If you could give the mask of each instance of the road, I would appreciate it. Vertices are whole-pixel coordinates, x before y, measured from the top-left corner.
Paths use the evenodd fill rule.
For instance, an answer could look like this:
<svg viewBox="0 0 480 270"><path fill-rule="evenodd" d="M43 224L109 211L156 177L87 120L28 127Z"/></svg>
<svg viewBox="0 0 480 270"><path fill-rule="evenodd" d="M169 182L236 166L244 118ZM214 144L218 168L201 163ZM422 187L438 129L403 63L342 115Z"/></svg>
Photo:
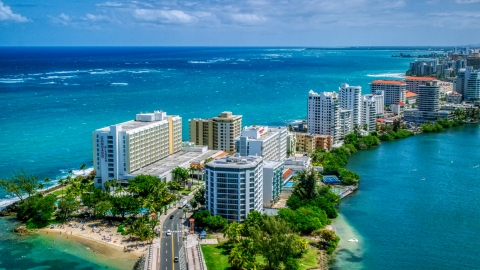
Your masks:
<svg viewBox="0 0 480 270"><path fill-rule="evenodd" d="M179 263L174 261L174 257L179 257L179 251L182 246L183 248L182 224L184 221L184 214L180 208L168 216L172 215L174 216L173 220L168 217L164 222L162 228L161 242L160 251L160 270L180 270ZM166 236L167 230L172 230L172 236Z"/></svg>

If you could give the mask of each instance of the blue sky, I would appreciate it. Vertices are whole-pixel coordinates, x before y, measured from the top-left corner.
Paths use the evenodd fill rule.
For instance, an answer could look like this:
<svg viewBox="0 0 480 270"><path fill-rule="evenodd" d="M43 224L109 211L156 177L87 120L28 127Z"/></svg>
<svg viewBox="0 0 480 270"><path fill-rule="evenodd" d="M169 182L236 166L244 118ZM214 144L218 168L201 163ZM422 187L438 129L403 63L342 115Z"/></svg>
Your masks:
<svg viewBox="0 0 480 270"><path fill-rule="evenodd" d="M145 0L132 1L70 0L0 0L0 46L73 46L77 45L86 46L296 46L439 46L480 44L480 0L289 0L167 0L163 1Z"/></svg>

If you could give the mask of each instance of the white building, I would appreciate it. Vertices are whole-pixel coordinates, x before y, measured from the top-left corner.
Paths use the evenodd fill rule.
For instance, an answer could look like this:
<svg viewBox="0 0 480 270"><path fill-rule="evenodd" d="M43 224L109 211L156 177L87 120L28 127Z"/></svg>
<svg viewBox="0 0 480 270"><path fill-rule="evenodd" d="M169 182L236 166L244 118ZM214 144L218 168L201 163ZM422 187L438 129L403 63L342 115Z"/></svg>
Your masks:
<svg viewBox="0 0 480 270"><path fill-rule="evenodd" d="M283 183L283 179L284 163L279 161L264 161L263 174L263 203L264 207L271 207L279 197L282 191Z"/></svg>
<svg viewBox="0 0 480 270"><path fill-rule="evenodd" d="M297 142L296 134L293 132L288 131L287 134L287 157L290 156L294 155L296 154Z"/></svg>
<svg viewBox="0 0 480 270"><path fill-rule="evenodd" d="M352 110L342 109L340 109L339 116L338 124L339 126L339 137L343 139L346 135L352 132L354 127L352 121L353 114ZM337 142L333 143L336 144Z"/></svg>
<svg viewBox="0 0 480 270"><path fill-rule="evenodd" d="M181 150L182 146L182 118L178 116L168 116L164 111L156 111L152 113L137 114L135 120L130 121L98 129L92 133L94 170L98 173L95 179L95 186L102 188L105 181L123 179L123 176L130 174L169 155Z"/></svg>
<svg viewBox="0 0 480 270"><path fill-rule="evenodd" d="M263 160L260 156L238 157L233 157L227 156L211 161L205 165L206 189L205 196L207 209L214 215L220 215L230 221L242 222L250 212L255 210L261 212L263 208Z"/></svg>
<svg viewBox="0 0 480 270"><path fill-rule="evenodd" d="M378 90L373 93L372 93L374 100L375 98L376 110L376 116L382 116L384 113L384 91L380 90Z"/></svg>
<svg viewBox="0 0 480 270"><path fill-rule="evenodd" d="M465 67L467 68L463 68L459 69L457 76L454 83L454 91L460 93L464 99L464 100L468 100L468 93L467 86L470 76L473 71L472 67Z"/></svg>
<svg viewBox="0 0 480 270"><path fill-rule="evenodd" d="M463 98L461 94L457 92L453 92L453 91L445 94L446 102L447 103L459 104L461 103Z"/></svg>
<svg viewBox="0 0 480 270"><path fill-rule="evenodd" d="M340 112L338 97L337 93L333 92L323 92L319 94L310 89L308 100L308 114L307 118L308 132L312 134L329 135L334 138L334 144L338 143L341 138L339 122Z"/></svg>
<svg viewBox="0 0 480 270"><path fill-rule="evenodd" d="M360 86L350 86L343 82L339 88L339 99L340 109L351 110L352 113L351 118L351 122L350 127L353 128L355 124L360 125L361 123L361 96L362 90Z"/></svg>
<svg viewBox="0 0 480 270"><path fill-rule="evenodd" d="M362 96L362 106L361 117L362 121L361 123L361 127L362 131L364 129L364 125L367 125L367 131L370 132L375 131L376 122L377 108L377 100L375 97L376 95L369 94L367 95ZM382 111L383 113L383 109L382 107Z"/></svg>
<svg viewBox="0 0 480 270"><path fill-rule="evenodd" d="M241 156L261 156L266 160L270 160L281 161L287 159L287 134L288 132L287 127L278 127L256 126L250 126L243 129L240 137L235 138L236 152Z"/></svg>
<svg viewBox="0 0 480 270"><path fill-rule="evenodd" d="M370 83L371 93L374 94L378 91L384 91L384 105L396 104L399 102L406 102L406 88L407 84L404 82L396 80L375 80Z"/></svg>
<svg viewBox="0 0 480 270"><path fill-rule="evenodd" d="M467 81L467 89L466 93L467 95L467 99L470 101L476 101L480 100L480 71L472 71L470 74L469 78Z"/></svg>

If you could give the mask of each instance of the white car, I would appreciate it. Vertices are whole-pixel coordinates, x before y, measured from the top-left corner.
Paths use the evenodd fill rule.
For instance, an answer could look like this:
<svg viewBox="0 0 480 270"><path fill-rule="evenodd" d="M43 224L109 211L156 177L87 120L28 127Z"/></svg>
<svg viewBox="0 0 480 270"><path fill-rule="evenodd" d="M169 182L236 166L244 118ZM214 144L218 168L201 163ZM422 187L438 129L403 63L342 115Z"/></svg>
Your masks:
<svg viewBox="0 0 480 270"><path fill-rule="evenodd" d="M171 236L172 232L171 234L171 230L167 230L166 234L167 236Z"/></svg>

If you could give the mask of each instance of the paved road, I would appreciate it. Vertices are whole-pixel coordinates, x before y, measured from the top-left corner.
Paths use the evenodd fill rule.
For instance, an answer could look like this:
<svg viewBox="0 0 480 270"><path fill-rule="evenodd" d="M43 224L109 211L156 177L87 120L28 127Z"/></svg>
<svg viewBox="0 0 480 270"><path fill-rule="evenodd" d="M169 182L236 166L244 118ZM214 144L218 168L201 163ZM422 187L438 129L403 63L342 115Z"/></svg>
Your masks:
<svg viewBox="0 0 480 270"><path fill-rule="evenodd" d="M163 223L162 230L160 252L160 265L159 270L180 270L179 263L174 263L174 257L179 257L179 249L183 246L182 225L184 221L184 214L180 208L168 216L173 215L174 216L173 220L167 217ZM167 230L172 230L172 236L166 236Z"/></svg>

